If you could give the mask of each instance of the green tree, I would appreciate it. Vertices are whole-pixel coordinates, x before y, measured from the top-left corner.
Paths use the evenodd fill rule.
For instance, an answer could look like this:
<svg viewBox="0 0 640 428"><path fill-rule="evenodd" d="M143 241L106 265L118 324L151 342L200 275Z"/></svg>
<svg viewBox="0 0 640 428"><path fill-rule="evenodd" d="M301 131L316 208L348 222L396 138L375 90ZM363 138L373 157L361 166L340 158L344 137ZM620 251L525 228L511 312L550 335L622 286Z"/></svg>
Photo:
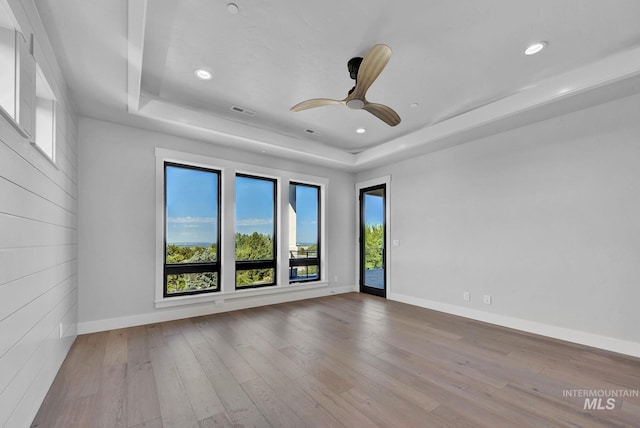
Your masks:
<svg viewBox="0 0 640 428"><path fill-rule="evenodd" d="M253 232L251 235L236 233L236 260L240 261L257 260L271 260L274 258L273 249L273 238L270 236ZM236 273L236 285L240 287L254 285L264 283L272 283L274 280L274 269L268 268L266 269L256 269L238 270Z"/></svg>
<svg viewBox="0 0 640 428"><path fill-rule="evenodd" d="M382 250L384 247L384 229L383 225L366 225L364 231L365 255L365 269L377 269L382 267Z"/></svg>
<svg viewBox="0 0 640 428"><path fill-rule="evenodd" d="M244 261L247 260L269 260L273 259L273 240L271 236L254 232L250 235L236 233L236 260Z"/></svg>
<svg viewBox="0 0 640 428"><path fill-rule="evenodd" d="M194 263L203 263L217 261L217 244L212 244L208 247L196 246L192 247L186 246L180 246L171 244L167 246L166 257L168 264ZM200 273L189 273L177 275L167 275L167 293L174 293L217 288L217 275L213 272L204 272Z"/></svg>

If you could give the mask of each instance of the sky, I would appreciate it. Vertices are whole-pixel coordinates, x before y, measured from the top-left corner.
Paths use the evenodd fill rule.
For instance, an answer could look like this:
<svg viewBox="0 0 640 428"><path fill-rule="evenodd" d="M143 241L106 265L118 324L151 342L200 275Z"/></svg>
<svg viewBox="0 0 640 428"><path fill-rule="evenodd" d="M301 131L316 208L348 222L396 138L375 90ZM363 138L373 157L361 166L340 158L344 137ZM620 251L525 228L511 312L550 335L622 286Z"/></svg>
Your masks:
<svg viewBox="0 0 640 428"><path fill-rule="evenodd" d="M236 176L236 233L251 234L254 232L267 235L273 235L274 209L274 189L275 183L271 181L239 176Z"/></svg>
<svg viewBox="0 0 640 428"><path fill-rule="evenodd" d="M217 211L217 174L201 170L186 168L167 166L166 173L167 201L167 243L216 243ZM274 205L273 196L274 182L246 177L236 177L236 232L247 234L256 233L273 235L273 211Z"/></svg>
<svg viewBox="0 0 640 428"><path fill-rule="evenodd" d="M383 203L384 199L383 197L369 194L365 194L365 224L370 225L382 225L384 216L384 207Z"/></svg>
<svg viewBox="0 0 640 428"><path fill-rule="evenodd" d="M217 174L206 171L179 167L167 166L166 171L167 201L167 243L215 243L217 222ZM236 232L247 234L255 232L271 235L273 233L274 181L238 176L236 180ZM317 188L306 186L296 186L296 211L297 223L296 232L298 244L307 244L317 243ZM383 198L365 193L365 212L367 224L382 224L383 214Z"/></svg>
<svg viewBox="0 0 640 428"><path fill-rule="evenodd" d="M318 189L314 187L300 185L296 187L296 244L301 244L310 245L318 242L317 236L318 228L317 222L318 218Z"/></svg>
<svg viewBox="0 0 640 428"><path fill-rule="evenodd" d="M186 168L167 166L166 171L166 182L167 238L167 243L216 243L217 213L217 174L205 171Z"/></svg>

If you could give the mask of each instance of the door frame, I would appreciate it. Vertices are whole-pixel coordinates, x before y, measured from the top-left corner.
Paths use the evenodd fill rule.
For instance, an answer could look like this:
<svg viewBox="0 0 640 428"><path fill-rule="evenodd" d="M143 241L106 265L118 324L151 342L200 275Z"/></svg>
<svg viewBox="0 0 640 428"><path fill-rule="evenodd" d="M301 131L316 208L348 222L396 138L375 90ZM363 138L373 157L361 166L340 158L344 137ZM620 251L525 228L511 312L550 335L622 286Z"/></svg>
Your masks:
<svg viewBox="0 0 640 428"><path fill-rule="evenodd" d="M391 254L390 250L391 234L391 185L391 175L371 179L357 183L355 187L356 215L355 223L356 225L356 237L355 241L356 263L355 269L356 271L356 283L358 292L360 292L361 286L361 247L360 243L361 225L361 215L360 192L364 189L381 185L385 185L385 246L384 250L385 260L384 264L385 268L385 290L384 297L388 296L391 291Z"/></svg>

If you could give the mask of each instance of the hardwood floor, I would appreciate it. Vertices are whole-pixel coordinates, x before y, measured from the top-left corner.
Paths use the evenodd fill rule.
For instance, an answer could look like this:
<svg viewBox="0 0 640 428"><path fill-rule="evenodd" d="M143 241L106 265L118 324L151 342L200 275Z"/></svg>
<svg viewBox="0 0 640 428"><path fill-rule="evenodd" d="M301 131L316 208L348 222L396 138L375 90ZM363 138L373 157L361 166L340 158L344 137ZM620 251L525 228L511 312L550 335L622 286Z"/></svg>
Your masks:
<svg viewBox="0 0 640 428"><path fill-rule="evenodd" d="M420 427L438 426L461 427L593 427L640 426L640 397L614 398L613 409L607 410L607 396L585 411L585 396L565 397L569 390L620 391L625 395L636 395L640 387L640 360L595 349L528 334L362 294L355 293L80 336L74 344L33 423L32 427L240 427L367 426Z"/></svg>

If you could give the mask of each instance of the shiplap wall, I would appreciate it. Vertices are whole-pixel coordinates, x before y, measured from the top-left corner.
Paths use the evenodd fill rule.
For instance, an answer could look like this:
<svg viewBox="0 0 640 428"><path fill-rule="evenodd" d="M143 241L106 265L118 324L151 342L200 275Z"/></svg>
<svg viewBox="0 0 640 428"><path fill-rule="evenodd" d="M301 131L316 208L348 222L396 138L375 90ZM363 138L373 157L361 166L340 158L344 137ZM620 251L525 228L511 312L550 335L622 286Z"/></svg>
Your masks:
<svg viewBox="0 0 640 428"><path fill-rule="evenodd" d="M64 83L45 35L30 3L11 2L18 8L14 11L24 33L33 31L37 46L36 56L58 98L56 141L56 165L54 165L6 120L0 116L0 427L18 427L29 426L69 349L76 335L77 327L77 280L78 264L77 209L78 205L77 142L78 120L68 103Z"/></svg>

